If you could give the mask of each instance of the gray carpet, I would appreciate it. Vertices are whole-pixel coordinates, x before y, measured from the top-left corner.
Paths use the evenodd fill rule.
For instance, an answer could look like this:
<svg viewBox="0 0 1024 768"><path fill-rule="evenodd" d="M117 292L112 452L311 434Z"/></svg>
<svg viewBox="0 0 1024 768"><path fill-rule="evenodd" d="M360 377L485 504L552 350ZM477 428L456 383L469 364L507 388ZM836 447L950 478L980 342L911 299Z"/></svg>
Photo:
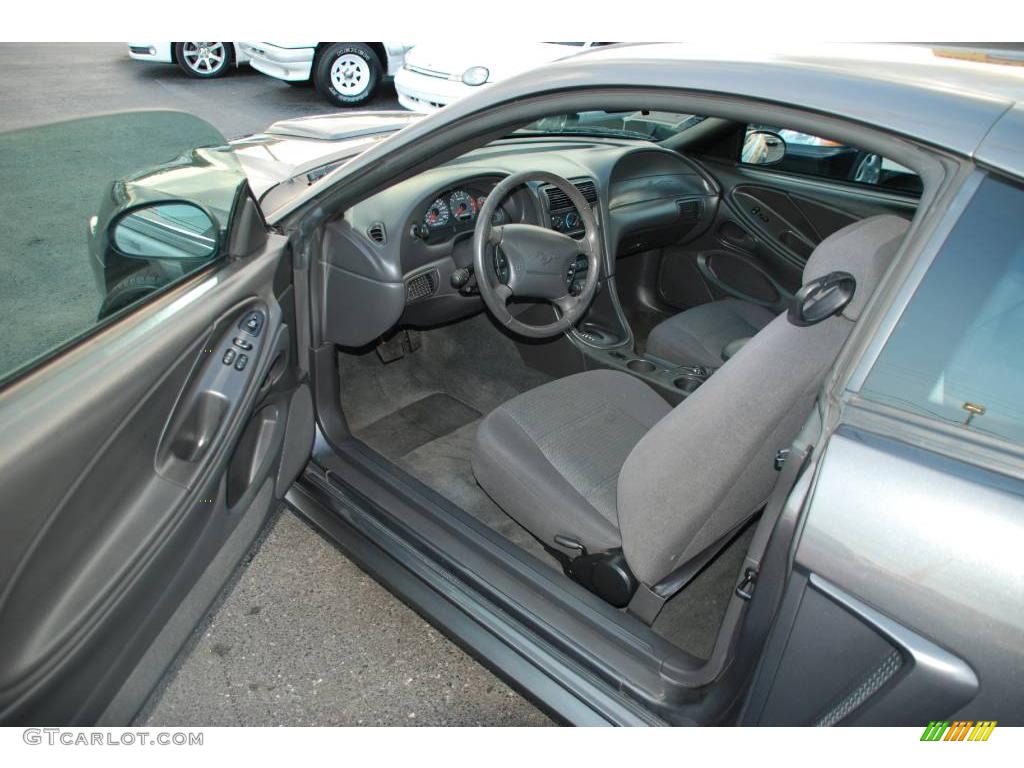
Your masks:
<svg viewBox="0 0 1024 768"><path fill-rule="evenodd" d="M667 602L653 627L657 633L693 655L705 659L710 657L717 634L736 584L756 526L752 525L739 536L681 592Z"/></svg>

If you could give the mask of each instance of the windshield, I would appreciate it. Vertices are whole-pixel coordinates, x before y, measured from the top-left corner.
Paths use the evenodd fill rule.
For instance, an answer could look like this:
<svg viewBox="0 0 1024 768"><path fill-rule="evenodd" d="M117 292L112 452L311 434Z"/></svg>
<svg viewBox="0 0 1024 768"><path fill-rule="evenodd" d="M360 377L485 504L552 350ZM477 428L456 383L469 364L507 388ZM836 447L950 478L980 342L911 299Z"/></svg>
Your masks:
<svg viewBox="0 0 1024 768"><path fill-rule="evenodd" d="M646 110L621 112L611 112L597 110L562 114L545 117L516 131L514 135L571 135L604 136L660 142L670 138L702 121L703 117L686 114Z"/></svg>

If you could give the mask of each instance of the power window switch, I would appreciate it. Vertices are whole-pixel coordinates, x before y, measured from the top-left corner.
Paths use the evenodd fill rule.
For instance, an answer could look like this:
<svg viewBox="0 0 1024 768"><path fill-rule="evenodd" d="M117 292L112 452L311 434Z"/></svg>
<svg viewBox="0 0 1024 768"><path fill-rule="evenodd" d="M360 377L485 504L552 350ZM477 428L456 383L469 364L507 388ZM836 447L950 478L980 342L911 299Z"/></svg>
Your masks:
<svg viewBox="0 0 1024 768"><path fill-rule="evenodd" d="M235 337L233 340L233 344L240 349L246 351L250 351L253 347L252 343L243 339L239 337Z"/></svg>
<svg viewBox="0 0 1024 768"><path fill-rule="evenodd" d="M248 361L248 356L244 354L239 354L234 366L237 371L241 371L245 369Z"/></svg>
<svg viewBox="0 0 1024 768"><path fill-rule="evenodd" d="M223 365L231 365L235 360L236 356L236 352L232 349L228 348L224 353L222 360Z"/></svg>

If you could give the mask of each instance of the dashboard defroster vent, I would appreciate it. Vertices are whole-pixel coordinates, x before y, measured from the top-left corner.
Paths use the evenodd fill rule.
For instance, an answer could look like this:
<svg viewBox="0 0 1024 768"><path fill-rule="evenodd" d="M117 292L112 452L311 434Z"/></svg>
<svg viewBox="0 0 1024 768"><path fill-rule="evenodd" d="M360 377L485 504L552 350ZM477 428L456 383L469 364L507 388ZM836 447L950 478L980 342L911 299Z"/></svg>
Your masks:
<svg viewBox="0 0 1024 768"><path fill-rule="evenodd" d="M385 225L381 222L377 222L370 225L367 230L367 233L371 240L381 245L386 244L386 240L387 238Z"/></svg>
<svg viewBox="0 0 1024 768"><path fill-rule="evenodd" d="M431 270L410 279L406 284L407 298L407 302L412 302L432 296L437 292L438 284L438 274L437 270Z"/></svg>
<svg viewBox="0 0 1024 768"><path fill-rule="evenodd" d="M567 195L561 190L556 187L548 185L544 187L544 191L548 199L549 206L549 210L556 211L567 209L573 207ZM597 200L597 192L595 183L591 180L583 180L573 181L574 186L582 193L587 202L593 205Z"/></svg>

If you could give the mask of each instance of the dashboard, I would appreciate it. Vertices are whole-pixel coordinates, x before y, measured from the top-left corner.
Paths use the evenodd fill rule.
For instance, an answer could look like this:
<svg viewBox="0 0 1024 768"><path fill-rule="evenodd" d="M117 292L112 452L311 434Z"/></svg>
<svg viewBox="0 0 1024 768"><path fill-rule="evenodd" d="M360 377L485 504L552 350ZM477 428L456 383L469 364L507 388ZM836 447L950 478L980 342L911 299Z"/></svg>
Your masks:
<svg viewBox="0 0 1024 768"><path fill-rule="evenodd" d="M459 319L483 309L472 273L472 237L481 208L496 184L509 174L527 170L548 171L571 181L589 202L599 223L606 251L601 278L614 274L616 258L698 236L710 223L717 210L719 191L714 180L693 161L645 141L560 139L503 140L471 152L458 159L408 178L357 204L326 225L317 262L325 298L322 328L325 340L348 347L364 346L396 326L427 327ZM583 236L580 214L560 189L532 181L509 194L494 214L494 224L524 223L547 227L575 237ZM566 274L567 291L577 290L586 278L586 258L582 258ZM495 252L491 280L502 280L505 269L500 251Z"/></svg>

